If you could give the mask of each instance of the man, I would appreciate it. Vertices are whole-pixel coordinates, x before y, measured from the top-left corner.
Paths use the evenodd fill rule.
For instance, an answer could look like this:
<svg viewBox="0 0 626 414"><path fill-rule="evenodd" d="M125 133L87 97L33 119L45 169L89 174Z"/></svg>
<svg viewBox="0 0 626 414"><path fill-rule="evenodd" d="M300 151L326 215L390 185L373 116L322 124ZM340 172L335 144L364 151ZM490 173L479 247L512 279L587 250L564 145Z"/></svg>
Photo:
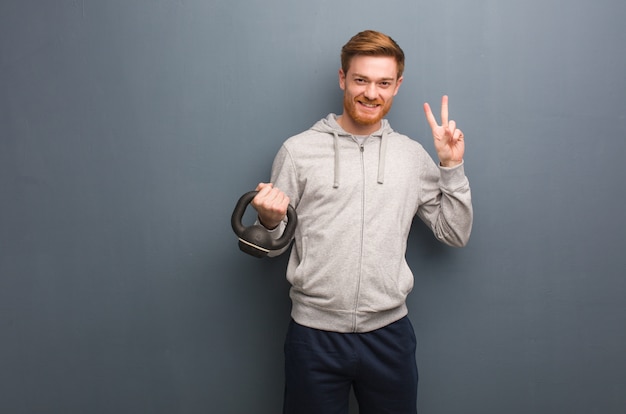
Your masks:
<svg viewBox="0 0 626 414"><path fill-rule="evenodd" d="M436 120L428 104L423 104L426 118L432 130L439 161L438 167L419 143L392 130L385 118L403 81L404 52L389 36L373 31L356 34L342 49L339 84L344 93L342 116L331 114L308 130L285 141L273 162L271 182L258 184L258 193L251 203L258 213L260 223L277 237L282 234L287 206L291 202L298 214L298 224L287 270L287 278L291 285L292 317L285 344L285 413L347 414L349 393L352 386L362 414L416 414L418 376L415 358L415 335L407 315L406 298L413 286L413 275L405 259L406 244L413 217L417 214L432 230L436 238L452 246L464 246L469 238L473 217L469 184L463 170L464 135L448 117L448 97L442 99L441 126Z"/></svg>

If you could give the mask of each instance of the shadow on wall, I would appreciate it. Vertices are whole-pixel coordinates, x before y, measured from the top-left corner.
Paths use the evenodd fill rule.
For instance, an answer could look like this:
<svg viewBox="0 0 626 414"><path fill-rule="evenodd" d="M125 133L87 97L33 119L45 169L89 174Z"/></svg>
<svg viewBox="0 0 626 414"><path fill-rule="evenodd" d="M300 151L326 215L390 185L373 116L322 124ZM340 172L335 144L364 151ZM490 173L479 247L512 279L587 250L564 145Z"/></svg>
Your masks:
<svg viewBox="0 0 626 414"><path fill-rule="evenodd" d="M452 248L437 240L431 230L419 217L415 217L413 221L410 234L407 243L407 256L410 261L409 265L413 266L411 262L415 262L422 266L429 266L440 262L455 252L456 248Z"/></svg>

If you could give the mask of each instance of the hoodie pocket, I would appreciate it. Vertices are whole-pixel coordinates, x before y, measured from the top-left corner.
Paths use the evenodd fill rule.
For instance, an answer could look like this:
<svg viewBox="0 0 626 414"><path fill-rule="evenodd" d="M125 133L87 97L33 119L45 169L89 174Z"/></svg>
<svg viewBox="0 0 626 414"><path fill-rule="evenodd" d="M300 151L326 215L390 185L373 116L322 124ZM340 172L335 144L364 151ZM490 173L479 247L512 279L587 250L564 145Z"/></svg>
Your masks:
<svg viewBox="0 0 626 414"><path fill-rule="evenodd" d="M309 240L307 236L303 236L299 247L297 250L299 260L296 267L292 277L287 279L291 285L298 288L302 287L306 273L306 267L308 262L307 257L308 248Z"/></svg>

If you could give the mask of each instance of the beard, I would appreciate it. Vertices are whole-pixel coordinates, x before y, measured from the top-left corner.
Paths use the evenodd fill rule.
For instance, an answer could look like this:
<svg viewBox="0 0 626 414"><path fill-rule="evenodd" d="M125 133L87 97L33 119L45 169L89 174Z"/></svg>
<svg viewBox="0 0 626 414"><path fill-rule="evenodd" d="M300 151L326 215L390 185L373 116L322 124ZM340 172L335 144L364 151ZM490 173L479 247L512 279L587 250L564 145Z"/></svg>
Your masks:
<svg viewBox="0 0 626 414"><path fill-rule="evenodd" d="M381 100L369 100L361 96L361 97L352 98L344 93L344 109L347 115L357 124L364 126L370 126L379 123L388 113L392 107L393 99L391 99L386 103ZM365 113L359 112L358 106L362 103L372 105L378 105L378 111L374 113Z"/></svg>

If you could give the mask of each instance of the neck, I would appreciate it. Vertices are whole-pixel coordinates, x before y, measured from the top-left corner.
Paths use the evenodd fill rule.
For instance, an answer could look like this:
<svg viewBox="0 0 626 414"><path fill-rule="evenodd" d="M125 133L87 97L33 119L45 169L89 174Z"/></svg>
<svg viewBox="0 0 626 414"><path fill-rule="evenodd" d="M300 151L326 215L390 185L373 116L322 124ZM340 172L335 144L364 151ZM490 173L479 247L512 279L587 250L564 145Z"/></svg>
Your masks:
<svg viewBox="0 0 626 414"><path fill-rule="evenodd" d="M365 125L357 123L344 113L337 118L337 123L347 132L353 135L368 136L377 131L381 128L381 120L371 125Z"/></svg>

